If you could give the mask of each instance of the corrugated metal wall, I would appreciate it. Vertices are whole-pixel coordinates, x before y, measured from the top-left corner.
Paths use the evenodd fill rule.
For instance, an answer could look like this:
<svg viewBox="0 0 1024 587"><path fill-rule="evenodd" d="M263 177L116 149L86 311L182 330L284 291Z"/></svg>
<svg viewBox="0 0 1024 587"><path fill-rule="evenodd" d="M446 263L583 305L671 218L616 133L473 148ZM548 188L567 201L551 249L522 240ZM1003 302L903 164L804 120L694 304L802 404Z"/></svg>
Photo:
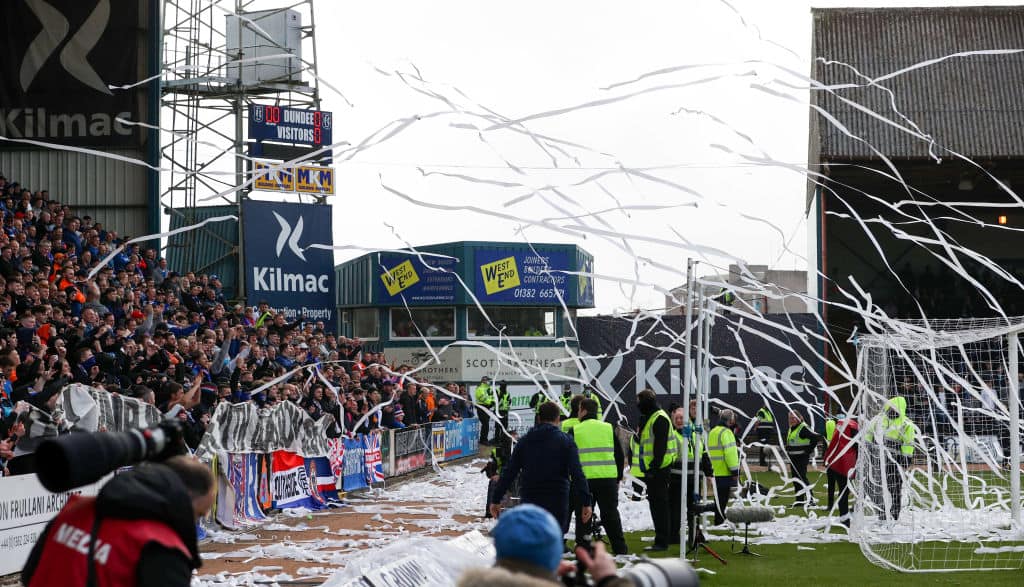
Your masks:
<svg viewBox="0 0 1024 587"><path fill-rule="evenodd" d="M201 228L170 237L166 251L169 269L180 272L199 271L209 274L218 274L224 287L226 298L236 298L238 270L237 246L238 242L238 222L230 220L208 224ZM238 214L235 206L213 206L190 209L177 209L171 215L170 229L180 228L214 217Z"/></svg>
<svg viewBox="0 0 1024 587"><path fill-rule="evenodd" d="M147 174L146 167L104 157L68 151L46 150L4 151L0 151L0 173L32 190L48 190L52 198L69 205L80 215L89 215L121 235L140 236L148 233ZM111 150L114 155L143 160L145 155L133 150Z"/></svg>

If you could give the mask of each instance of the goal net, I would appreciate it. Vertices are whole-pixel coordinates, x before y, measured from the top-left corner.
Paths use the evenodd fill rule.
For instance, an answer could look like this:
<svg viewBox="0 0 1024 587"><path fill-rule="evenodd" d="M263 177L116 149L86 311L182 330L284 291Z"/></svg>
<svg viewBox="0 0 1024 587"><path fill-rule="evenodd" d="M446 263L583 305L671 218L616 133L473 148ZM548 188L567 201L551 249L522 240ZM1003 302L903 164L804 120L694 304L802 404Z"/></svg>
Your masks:
<svg viewBox="0 0 1024 587"><path fill-rule="evenodd" d="M857 470L852 485L855 497L851 534L867 558L876 564L902 571L941 571L1019 569L1024 567L1024 536L1020 522L1020 469L1019 332L1024 329L1024 317L1007 320L974 319L890 322L882 332L858 338L858 390L850 411L859 421Z"/></svg>

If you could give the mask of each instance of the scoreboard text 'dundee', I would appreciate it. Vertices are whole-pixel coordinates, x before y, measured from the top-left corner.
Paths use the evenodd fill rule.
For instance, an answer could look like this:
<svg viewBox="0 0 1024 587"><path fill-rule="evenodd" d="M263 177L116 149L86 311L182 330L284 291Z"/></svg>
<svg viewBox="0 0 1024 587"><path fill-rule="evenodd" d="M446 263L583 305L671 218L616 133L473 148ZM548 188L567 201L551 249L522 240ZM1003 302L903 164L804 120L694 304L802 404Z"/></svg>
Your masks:
<svg viewBox="0 0 1024 587"><path fill-rule="evenodd" d="M280 106L253 104L249 107L249 140L304 144L314 146L329 145L333 144L333 126L332 114L326 111L302 109Z"/></svg>

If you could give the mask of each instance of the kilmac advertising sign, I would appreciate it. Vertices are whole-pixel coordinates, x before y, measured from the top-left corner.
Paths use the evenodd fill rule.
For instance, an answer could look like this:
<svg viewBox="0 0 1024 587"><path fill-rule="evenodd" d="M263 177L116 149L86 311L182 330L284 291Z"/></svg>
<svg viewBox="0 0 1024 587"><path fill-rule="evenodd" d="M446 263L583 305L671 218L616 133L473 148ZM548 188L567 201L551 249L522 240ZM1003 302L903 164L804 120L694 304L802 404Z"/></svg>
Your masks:
<svg viewBox="0 0 1024 587"><path fill-rule="evenodd" d="M96 147L132 147L140 143L141 131L130 123L145 122L147 84L137 84L147 77L149 36L156 33L146 27L150 11L159 10L156 0L8 0L0 3L0 133L7 138Z"/></svg>
<svg viewBox="0 0 1024 587"><path fill-rule="evenodd" d="M243 202L244 246L246 269L246 290L249 303L256 304L264 300L273 308L283 313L291 321L299 315L307 319L328 322L334 319L335 309L333 254L328 248L311 248L310 245L332 245L331 207L324 205L250 201Z"/></svg>

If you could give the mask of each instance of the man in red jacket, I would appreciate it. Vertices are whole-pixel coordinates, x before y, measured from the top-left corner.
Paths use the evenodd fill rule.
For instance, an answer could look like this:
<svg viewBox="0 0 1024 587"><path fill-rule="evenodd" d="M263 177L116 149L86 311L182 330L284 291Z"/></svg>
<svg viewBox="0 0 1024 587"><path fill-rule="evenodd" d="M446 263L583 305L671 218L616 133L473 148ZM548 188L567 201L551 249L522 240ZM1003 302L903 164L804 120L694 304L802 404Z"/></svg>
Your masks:
<svg viewBox="0 0 1024 587"><path fill-rule="evenodd" d="M159 464L144 464L130 472L116 476L103 487L96 498L72 496L62 510L49 524L36 543L22 572L22 583L29 587L42 587L62 585L185 587L190 585L193 570L201 565L196 536L196 521L211 508L214 498L213 476L205 465L189 457L177 456Z"/></svg>
<svg viewBox="0 0 1024 587"><path fill-rule="evenodd" d="M848 480L855 474L857 457L857 447L853 440L856 436L858 431L858 425L855 419L849 418L843 418L836 422L835 431L825 453L825 463L830 486L832 481L838 493L838 507L841 521L848 529L850 525L849 508L849 495Z"/></svg>

